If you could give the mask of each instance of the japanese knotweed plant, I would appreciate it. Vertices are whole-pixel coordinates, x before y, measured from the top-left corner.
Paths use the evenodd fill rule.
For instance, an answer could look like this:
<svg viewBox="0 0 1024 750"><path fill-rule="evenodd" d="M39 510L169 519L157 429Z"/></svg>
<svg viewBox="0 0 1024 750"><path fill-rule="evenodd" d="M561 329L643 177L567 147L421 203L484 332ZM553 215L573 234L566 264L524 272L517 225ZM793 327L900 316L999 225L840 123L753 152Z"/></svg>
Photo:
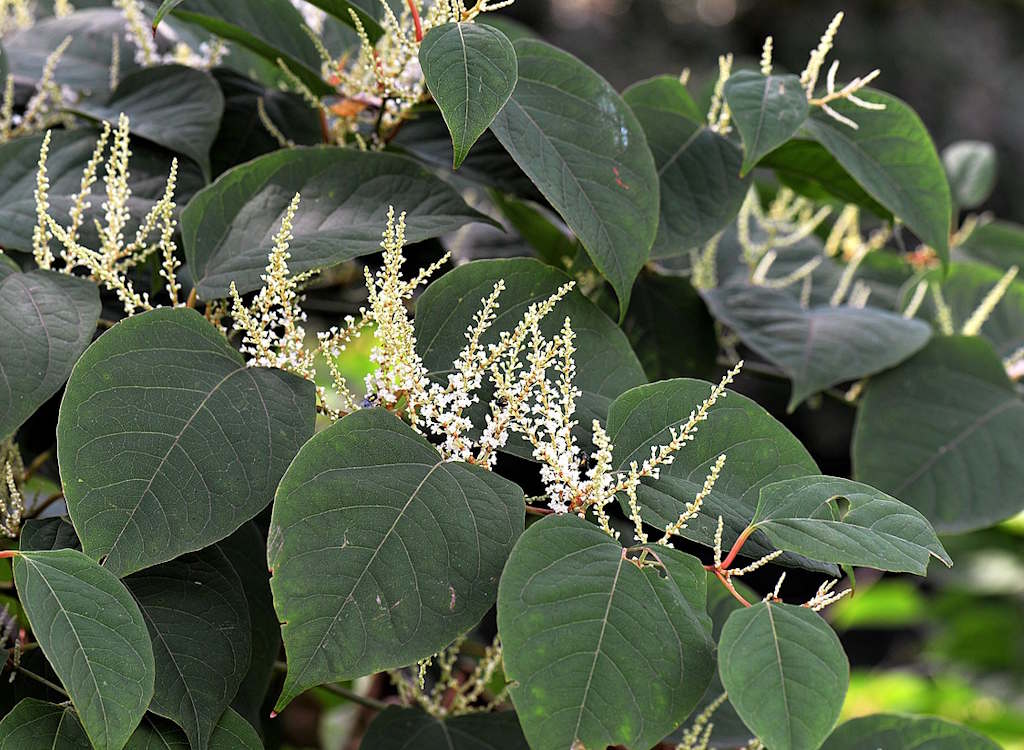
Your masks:
<svg viewBox="0 0 1024 750"><path fill-rule="evenodd" d="M707 111L688 94L685 73L641 81L621 95L585 64L508 22L479 20L508 3L417 2L368 8L341 0L247 4L169 0L158 11L154 38L145 4L120 0L108 9L55 4L52 18L21 2L0 3L6 86L0 130L0 559L10 572L0 623L7 659L0 705L0 748L187 748L277 748L268 721L323 689L363 708L350 739L368 750L391 747L574 750L737 747L803 750L908 746L938 735L968 747L995 747L985 738L941 720L882 715L837 724L849 681L849 661L823 610L854 591L854 568L925 576L931 558L952 564L935 532L982 528L1019 511L1020 462L1009 448L1024 416L1012 379L1020 376L1023 297L1014 258L1024 232L982 214L952 215L981 206L991 186L991 154L972 143L938 154L909 106L872 88L878 70L842 83L831 55L842 16L835 16L800 74L778 74L769 36L753 69L723 54ZM749 397L762 377L791 380L791 402L823 431L825 397L856 411L851 477L822 475L813 455L776 417L787 405ZM504 228L515 244L499 248L487 226Z"/></svg>

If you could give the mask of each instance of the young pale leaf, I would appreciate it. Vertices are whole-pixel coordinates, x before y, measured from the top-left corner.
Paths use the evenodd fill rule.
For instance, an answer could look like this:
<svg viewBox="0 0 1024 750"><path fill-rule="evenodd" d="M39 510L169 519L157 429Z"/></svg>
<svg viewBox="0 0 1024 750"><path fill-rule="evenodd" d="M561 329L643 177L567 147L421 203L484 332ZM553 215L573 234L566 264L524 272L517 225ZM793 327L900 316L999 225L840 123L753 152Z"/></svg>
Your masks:
<svg viewBox="0 0 1024 750"><path fill-rule="evenodd" d="M524 500L521 488L495 474L464 463L443 461L428 441L386 410L358 410L313 437L299 452L277 490L268 545L272 589L288 660L288 673L277 710L310 687L413 663L440 650L479 621L494 602L500 571L524 524Z"/></svg>
<svg viewBox="0 0 1024 750"><path fill-rule="evenodd" d="M515 713L511 711L496 713L474 713L442 719L436 718L418 709L391 706L379 714L370 725L362 741L363 746L377 750L431 750L435 748L449 750L529 750Z"/></svg>
<svg viewBox="0 0 1024 750"><path fill-rule="evenodd" d="M406 240L413 243L442 235L472 221L490 221L468 206L457 192L411 159L393 154L336 148L317 147L280 150L231 169L194 197L182 215L182 233L186 256L202 298L214 299L226 296L233 280L241 294L259 288L273 242L292 197L297 191L303 196L293 224L289 269L296 273L335 264L362 255L378 252L381 234L386 224L389 204L406 213Z"/></svg>
<svg viewBox="0 0 1024 750"><path fill-rule="evenodd" d="M28 698L19 702L0 722L0 750L92 750L90 743L71 706L60 706L44 701Z"/></svg>
<svg viewBox="0 0 1024 750"><path fill-rule="evenodd" d="M618 298L621 316L627 311L633 281L647 259L657 230L658 178L644 132L631 110L607 82L578 59L543 42L523 38L514 44L519 63L519 78L514 93L492 124L493 133L578 237L598 270L610 282Z"/></svg>
<svg viewBox="0 0 1024 750"><path fill-rule="evenodd" d="M709 469L723 452L727 455L726 463L700 514L678 533L684 537L710 547L713 543L719 514L723 517L725 546L730 546L754 516L760 488L775 481L820 473L812 458L796 437L759 405L744 396L731 392L711 410L707 421L701 424L694 437L675 457L671 465L663 467L658 481L645 480L637 492L644 520L659 529L673 522L702 488ZM668 430L686 423L692 411L711 393L712 384L698 380L676 379L633 388L615 400L610 407L606 431L615 447L613 466L626 471L632 461L641 462L650 457L652 446L661 446L672 440ZM834 565L815 562L787 552L778 562L831 573L837 572ZM744 553L762 555L775 549L762 533L755 533L744 546Z"/></svg>
<svg viewBox="0 0 1024 750"><path fill-rule="evenodd" d="M683 85L674 77L662 76L633 85L623 95L642 125L654 158L660 185L660 221L651 254L655 259L684 255L691 249L703 245L733 220L739 210L751 180L739 177L744 154L738 147L704 125L703 117Z"/></svg>
<svg viewBox="0 0 1024 750"><path fill-rule="evenodd" d="M149 710L172 721L184 729L192 750L206 750L217 722L233 698L249 667L251 638L248 605L241 581L225 555L215 546L129 576L123 581L138 603L152 639L156 668L155 694Z"/></svg>
<svg viewBox="0 0 1024 750"><path fill-rule="evenodd" d="M799 553L813 559L896 572L906 572L925 575L931 556L949 566L953 564L926 518L909 506L869 486L838 477L808 476L769 484L761 488L759 502L751 525L765 532L772 543L778 548Z"/></svg>
<svg viewBox="0 0 1024 750"><path fill-rule="evenodd" d="M433 378L446 383L452 364L466 343L465 333L479 309L481 300L490 294L496 281L504 280L505 288L500 297L496 319L482 340L484 344L495 343L501 331L512 330L531 304L542 302L571 279L562 272L532 259L511 259L475 261L455 268L430 285L417 302L415 325L418 351ZM604 313L577 291L573 290L560 301L540 326L548 337L557 334L568 315L577 338L575 342L577 373L575 384L583 393L577 402L578 436L585 446L590 444L592 419L605 420L610 402L626 390L645 382L644 373L624 334ZM525 441L513 436L503 450L529 458L532 451ZM490 385L481 390L481 405L467 411L482 428Z"/></svg>
<svg viewBox="0 0 1024 750"><path fill-rule="evenodd" d="M870 380L857 414L852 451L855 478L895 495L924 514L939 532L962 532L986 527L1018 513L1024 505L1019 488L1024 484L1024 469L1015 448L1024 429L1024 406L989 342L977 337L937 337L923 350L902 366Z"/></svg>
<svg viewBox="0 0 1024 750"><path fill-rule="evenodd" d="M732 119L744 143L744 157L740 175L746 175L761 158L793 137L809 116L809 105L798 75L763 75L758 71L742 70L731 75L724 85L724 94L732 114Z"/></svg>
<svg viewBox="0 0 1024 750"><path fill-rule="evenodd" d="M22 423L58 391L70 375L73 366L90 342L100 314L100 300L96 286L88 281L44 270L36 270L26 273L0 271L0 374L0 440L14 433Z"/></svg>
<svg viewBox="0 0 1024 750"><path fill-rule="evenodd" d="M454 152L454 169L459 167L476 141L487 129L512 94L518 78L518 67L515 49L506 36L496 28L487 25L467 23L449 23L431 29L424 38L419 51L419 58L426 85L442 113L451 133Z"/></svg>
<svg viewBox="0 0 1024 750"><path fill-rule="evenodd" d="M312 432L315 419L313 383L276 370L246 367L242 358L217 329L194 310L164 308L123 320L100 337L84 354L73 372L63 399L57 425L58 457L69 513L87 554L120 577L222 540L265 507L290 460Z"/></svg>
<svg viewBox="0 0 1024 750"><path fill-rule="evenodd" d="M509 691L531 748L538 750L563 750L578 745L595 748L615 744L648 748L680 724L700 698L712 677L713 663L710 620L706 613L706 574L698 559L665 547L652 548L647 560L659 562L643 569L633 562L621 545L595 526L572 515L549 516L530 526L517 543L502 575L498 596L498 627L502 637L505 676L514 683Z"/></svg>
<svg viewBox="0 0 1024 750"><path fill-rule="evenodd" d="M867 748L897 748L901 750L998 750L999 746L987 738L965 727L935 717L877 714L850 720L839 726L823 745L822 750L863 750Z"/></svg>
<svg viewBox="0 0 1024 750"><path fill-rule="evenodd" d="M746 284L727 284L704 292L703 296L716 320L734 330L745 344L785 372L792 382L792 391L788 407L791 412L809 396L835 385L865 377L897 365L925 346L931 335L930 327L919 321L873 307L827 306L804 307L787 291Z"/></svg>
<svg viewBox="0 0 1024 750"><path fill-rule="evenodd" d="M993 144L981 141L958 141L946 147L941 156L950 186L954 204L957 209L975 210L988 199L996 185L997 171L997 155Z"/></svg>
<svg viewBox="0 0 1024 750"><path fill-rule="evenodd" d="M849 682L849 664L838 637L823 618L808 608L772 602L761 602L732 613L723 628L718 649L719 673L732 705L744 722L766 746L776 750L817 750L829 735L839 715Z"/></svg>
<svg viewBox="0 0 1024 750"><path fill-rule="evenodd" d="M915 112L905 103L893 96L872 90L863 90L857 94L867 101L886 106L882 111L865 110L845 101L833 102L834 109L858 124L856 130L816 110L806 122L806 130L819 141L871 196L902 221L938 254L944 265L949 262L949 239L952 209L950 191L945 172L929 134Z"/></svg>
<svg viewBox="0 0 1024 750"><path fill-rule="evenodd" d="M116 127L120 113L129 116L132 135L143 138L195 160L209 180L210 174L210 148L217 134L224 108L224 98L213 77L204 71L179 65L164 65L144 69L127 76L108 97L86 99L75 104L73 111L90 119L110 122Z"/></svg>
<svg viewBox="0 0 1024 750"><path fill-rule="evenodd" d="M208 750L264 750L264 745L255 729L237 713L231 709L227 709L220 717L209 740ZM181 731L171 723L148 714L130 739L123 750L190 750L189 741Z"/></svg>
<svg viewBox="0 0 1024 750"><path fill-rule="evenodd" d="M14 560L14 578L21 601L39 645L67 691L95 750L121 750L141 719L153 695L155 669L153 652L142 614L130 594L114 575L77 550L65 549L56 551L20 552Z"/></svg>

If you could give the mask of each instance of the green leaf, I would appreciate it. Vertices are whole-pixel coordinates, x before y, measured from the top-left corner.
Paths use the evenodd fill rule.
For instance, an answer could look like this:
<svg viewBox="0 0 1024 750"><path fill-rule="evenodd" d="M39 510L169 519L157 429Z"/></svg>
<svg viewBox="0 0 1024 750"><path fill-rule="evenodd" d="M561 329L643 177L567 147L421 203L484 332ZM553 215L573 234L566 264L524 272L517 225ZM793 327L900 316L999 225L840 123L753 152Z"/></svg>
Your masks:
<svg viewBox="0 0 1024 750"><path fill-rule="evenodd" d="M13 272L0 277L0 362L0 439L7 437L58 391L70 375L73 366L90 342L100 314L100 302L97 287L88 281L49 271L37 270L26 273Z"/></svg>
<svg viewBox="0 0 1024 750"><path fill-rule="evenodd" d="M454 169L461 165L475 142L491 124L516 87L518 72L516 52L508 38L494 27L468 23L448 23L431 29L424 38L419 51L419 59L426 85L442 113L451 133L454 151Z"/></svg>
<svg viewBox="0 0 1024 750"><path fill-rule="evenodd" d="M502 575L498 598L498 629L502 636L504 669L512 684L509 691L530 746L536 750L563 750L578 745L595 748L615 744L649 748L682 722L704 692L714 670L709 618L706 613L706 574L697 558L666 548L652 547L649 558L661 562L642 568L633 563L622 546L595 526L572 515L550 516L530 526L517 543Z"/></svg>
<svg viewBox="0 0 1024 750"><path fill-rule="evenodd" d="M47 552L20 552L14 560L14 573L17 590L39 645L69 694L95 750L121 750L144 714L154 691L154 656L141 612L129 593L115 576L78 551L67 549Z"/></svg>
<svg viewBox="0 0 1024 750"><path fill-rule="evenodd" d="M881 92L865 89L857 94L867 102L886 105L883 111L864 110L846 101L833 102L834 110L858 123L856 130L816 110L805 125L808 132L823 145L869 194L902 221L938 254L944 265L949 261L949 239L952 207L949 187L943 167L928 132L915 112L901 100Z"/></svg>
<svg viewBox="0 0 1024 750"><path fill-rule="evenodd" d="M725 524L724 545L728 548L753 518L761 486L786 479L820 473L812 458L797 438L757 403L730 390L725 400L714 406L690 443L676 455L672 464L662 468L659 480L644 480L637 493L645 522L661 529L674 522L703 486L706 474L722 452L728 459L714 488L704 502L704 509L679 535L711 548L720 514ZM711 394L712 384L697 380L676 379L633 388L614 401L609 411L607 431L614 446L614 467L628 470L630 462L649 458L652 446L666 445L671 439L669 430L686 422L694 409ZM825 565L788 553L779 558L779 564L797 565L829 573L837 572L835 565ZM744 552L756 557L775 549L759 531L745 543Z"/></svg>
<svg viewBox="0 0 1024 750"><path fill-rule="evenodd" d="M370 725L362 741L363 746L376 750L529 750L515 713L511 711L495 713L474 713L442 719L436 718L418 709L391 706L379 714Z"/></svg>
<svg viewBox="0 0 1024 750"><path fill-rule="evenodd" d="M223 39L236 43L265 59L276 68L279 60L316 95L321 96L336 94L335 89L321 79L320 73L321 59L312 41L303 29L305 22L300 12L287 0L262 0L258 3L239 3L234 0L188 0L187 4L174 7L170 14L182 21L196 25ZM341 0L333 0L333 4L341 4Z"/></svg>
<svg viewBox="0 0 1024 750"><path fill-rule="evenodd" d="M247 367L221 333L194 310L163 308L125 319L101 336L79 360L64 395L57 426L58 459L69 511L86 553L120 577L224 539L268 504L291 458L312 433L315 418L313 384L277 370Z"/></svg>
<svg viewBox="0 0 1024 750"><path fill-rule="evenodd" d="M15 139L0 146L0 245L9 250L33 251L32 237L37 221L34 195L40 149L44 136L40 134ZM82 173L93 152L98 132L87 127L70 130L52 131L47 164L47 175L50 182L49 197L50 215L65 227L69 223L68 212L73 204L73 198L80 190ZM163 193L173 154L162 148L135 138L131 143L130 176L129 183L132 193L127 204L133 216L125 228L125 236L133 238L139 222ZM83 213L80 242L87 247L98 247L98 239L93 220L104 218L105 188L101 179L94 184L89 200L91 205ZM189 159L179 164L175 201L184 204L204 183L199 167Z"/></svg>
<svg viewBox="0 0 1024 750"><path fill-rule="evenodd" d="M496 207L512 227L544 263L559 268L566 268L575 258L578 252L578 243L557 219L535 204L503 194L492 190L491 197Z"/></svg>
<svg viewBox="0 0 1024 750"><path fill-rule="evenodd" d="M1024 226L1015 223L1003 221L995 221L976 227L961 245L960 249L970 257L984 262L1006 271L1013 264L1024 268Z"/></svg>
<svg viewBox="0 0 1024 750"><path fill-rule="evenodd" d="M857 417L852 446L854 478L882 489L919 510L939 532L961 532L986 527L1017 513L1024 505L1019 489L1024 483L1024 468L1013 447L1024 432L1024 406L990 344L977 337L935 337L927 347L903 365L869 381Z"/></svg>
<svg viewBox="0 0 1024 750"><path fill-rule="evenodd" d="M744 154L736 145L705 127L702 116L684 86L675 77L663 76L636 84L625 92L624 97L643 127L654 158L660 185L660 221L651 254L655 259L684 255L691 249L703 245L732 221L738 212L752 180L739 177Z"/></svg>
<svg viewBox="0 0 1024 750"><path fill-rule="evenodd" d="M124 750L190 750L189 742L181 730L169 722L148 714L126 745ZM256 731L240 715L228 708L220 718L209 741L208 750L264 750L264 745Z"/></svg>
<svg viewBox="0 0 1024 750"><path fill-rule="evenodd" d="M22 526L19 541L19 550L24 551L49 551L63 549L70 549L81 550L81 545L73 526L66 516L43 518L33 518L26 520Z"/></svg>
<svg viewBox="0 0 1024 750"><path fill-rule="evenodd" d="M830 733L840 713L849 681L849 665L838 636L820 616L807 608L772 602L761 602L732 613L723 629L719 643L719 673L732 705L743 720L764 744L774 750L817 750Z"/></svg>
<svg viewBox="0 0 1024 750"><path fill-rule="evenodd" d="M193 750L206 750L217 721L231 702L249 667L251 644L249 612L241 581L226 556L215 546L129 576L123 581L138 603L152 640L156 667L156 688L149 710L173 721L184 729Z"/></svg>
<svg viewBox="0 0 1024 750"><path fill-rule="evenodd" d="M115 128L121 113L129 116L131 133L189 157L199 164L204 174L210 178L210 148L217 134L224 108L224 98L213 77L204 71L179 65L162 65L141 70L125 77L109 96L101 99L87 99L75 104L72 111L91 119L110 122Z"/></svg>
<svg viewBox="0 0 1024 750"><path fill-rule="evenodd" d="M925 575L931 556L949 566L953 564L928 521L918 512L892 497L869 486L838 477L809 476L778 482L762 487L758 504L751 526L764 531L775 547L799 553L813 559L880 570Z"/></svg>
<svg viewBox="0 0 1024 750"><path fill-rule="evenodd" d="M772 151L793 137L809 116L809 105L798 75L763 75L758 71L742 70L731 75L724 85L724 95L732 114L732 119L744 143L744 157L741 175L747 174L764 155Z"/></svg>
<svg viewBox="0 0 1024 750"><path fill-rule="evenodd" d="M277 490L268 545L275 607L281 622L289 667L278 710L309 687L407 665L435 653L476 624L494 602L500 571L524 523L524 500L521 488L491 472L464 463L443 461L431 444L388 411L358 410L313 437L299 452Z"/></svg>
<svg viewBox="0 0 1024 750"><path fill-rule="evenodd" d="M835 385L868 376L897 365L922 348L931 336L930 328L925 324L878 308L823 305L807 308L785 291L747 284L728 284L704 292L703 296L716 320L734 330L746 345L783 371L792 380L792 391L788 407L791 412L809 396Z"/></svg>
<svg viewBox="0 0 1024 750"><path fill-rule="evenodd" d="M177 6L181 4L184 0L163 0L153 18L152 25L152 29L156 30L166 15Z"/></svg>
<svg viewBox="0 0 1024 750"><path fill-rule="evenodd" d="M294 221L289 266L296 273L339 263L361 255L378 252L389 204L406 213L406 237L409 244L436 237L470 222L489 220L468 206L456 191L410 159L392 154L329 147L282 149L230 170L194 197L182 215L182 232L186 256L202 299L226 297L232 280L241 294L259 288L274 237L292 197L298 191L303 197Z"/></svg>
<svg viewBox="0 0 1024 750"><path fill-rule="evenodd" d="M541 302L570 280L564 273L533 259L477 260L460 266L429 285L417 302L415 321L417 349L433 379L446 382L453 363L466 343L465 334L480 306L481 300L489 295L497 281L504 280L505 288L499 298L497 317L481 341L486 344L497 342L500 332L514 328L531 304ZM559 331L566 317L570 317L575 334L577 374L575 384L584 394L577 400L578 438L586 445L590 443L592 419L605 420L610 402L629 388L646 382L643 371L625 336L607 316L574 289L562 299L541 325L541 330L550 337ZM481 391L481 404L468 412L478 426L482 427L489 388L487 384ZM504 449L527 458L533 455L526 442L514 437ZM613 369L606 365L615 362Z"/></svg>
<svg viewBox="0 0 1024 750"><path fill-rule="evenodd" d="M997 161L996 150L992 144L981 141L958 141L946 147L942 152L942 159L956 208L969 210L978 208L988 199L996 185L997 173Z"/></svg>
<svg viewBox="0 0 1024 750"><path fill-rule="evenodd" d="M878 714L850 720L839 726L826 742L821 750L863 750L867 748L898 748L902 750L998 750L999 745L987 738L967 728L936 717L887 714Z"/></svg>
<svg viewBox="0 0 1024 750"><path fill-rule="evenodd" d="M71 706L61 706L35 699L23 699L0 722L0 750L93 750Z"/></svg>
<svg viewBox="0 0 1024 750"><path fill-rule="evenodd" d="M492 124L493 133L581 241L598 270L610 282L618 297L621 317L627 309L633 280L648 258L657 228L658 181L655 167L640 123L608 82L576 58L545 43L526 39L514 43L519 62L519 77L515 92Z"/></svg>

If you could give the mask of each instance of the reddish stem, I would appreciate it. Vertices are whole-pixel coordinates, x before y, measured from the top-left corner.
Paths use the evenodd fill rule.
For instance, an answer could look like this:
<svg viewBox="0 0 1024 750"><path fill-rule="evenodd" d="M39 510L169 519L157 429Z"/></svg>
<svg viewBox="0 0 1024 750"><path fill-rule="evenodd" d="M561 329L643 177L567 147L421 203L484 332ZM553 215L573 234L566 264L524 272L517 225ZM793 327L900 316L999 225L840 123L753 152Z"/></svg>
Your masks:
<svg viewBox="0 0 1024 750"><path fill-rule="evenodd" d="M745 607L750 607L751 605L735 588L727 576L718 570L715 570L715 575L730 593L735 598Z"/></svg>
<svg viewBox="0 0 1024 750"><path fill-rule="evenodd" d="M531 506L525 506L526 512L528 514L538 515L542 516L549 515L554 513L554 511L550 509Z"/></svg>
<svg viewBox="0 0 1024 750"><path fill-rule="evenodd" d="M721 565L722 570L728 569L738 554L740 550L750 536L754 532L754 527L747 527L739 536L723 561Z"/></svg>
<svg viewBox="0 0 1024 750"><path fill-rule="evenodd" d="M0 553L0 559L11 558L15 557L19 552L18 550L2 550Z"/></svg>
<svg viewBox="0 0 1024 750"><path fill-rule="evenodd" d="M423 38L423 32L421 20L418 9L416 6L416 0L406 0L411 13L415 28L415 36L417 43L422 42Z"/></svg>

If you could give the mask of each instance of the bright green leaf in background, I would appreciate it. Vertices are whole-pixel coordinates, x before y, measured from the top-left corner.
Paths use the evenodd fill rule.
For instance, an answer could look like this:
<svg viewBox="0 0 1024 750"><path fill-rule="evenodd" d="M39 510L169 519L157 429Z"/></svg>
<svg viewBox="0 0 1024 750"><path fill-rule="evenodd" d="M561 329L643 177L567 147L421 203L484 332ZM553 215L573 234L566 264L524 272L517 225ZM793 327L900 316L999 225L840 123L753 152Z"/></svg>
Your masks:
<svg viewBox="0 0 1024 750"><path fill-rule="evenodd" d="M268 545L271 584L288 660L288 675L278 704L278 711L309 687L407 665L436 653L477 623L494 603L500 571L525 521L522 489L498 475L466 463L442 461L434 447L395 416L383 410L358 410L316 435L299 452L277 490Z"/></svg>
<svg viewBox="0 0 1024 750"><path fill-rule="evenodd" d="M958 141L946 147L942 152L942 160L949 182L955 207L964 210L976 209L986 201L995 187L997 175L997 157L995 149L990 143L979 141Z"/></svg>
<svg viewBox="0 0 1024 750"><path fill-rule="evenodd" d="M981 735L962 726L937 718L931 717L884 714L878 714L848 721L837 728L823 746L821 750L864 750L868 748L897 748L901 750L998 750L998 745Z"/></svg>
<svg viewBox="0 0 1024 750"><path fill-rule="evenodd" d="M747 174L764 155L772 151L793 137L809 116L809 106L805 91L797 75L763 75L759 72L746 70L734 73L726 81L723 92L732 114L732 119L744 143L744 156L741 174Z"/></svg>
<svg viewBox="0 0 1024 750"><path fill-rule="evenodd" d="M214 326L193 310L164 308L125 319L101 336L78 361L63 399L58 424L58 457L69 511L86 553L121 576L205 547L228 536L267 505L286 466L314 429L314 396L312 383L276 370L246 367L241 355Z"/></svg>
<svg viewBox="0 0 1024 750"><path fill-rule="evenodd" d="M419 50L419 58L427 87L441 111L451 133L454 151L454 169L459 167L476 141L491 124L516 87L518 67L515 49L502 32L491 26L466 23L450 23L430 29Z"/></svg>

